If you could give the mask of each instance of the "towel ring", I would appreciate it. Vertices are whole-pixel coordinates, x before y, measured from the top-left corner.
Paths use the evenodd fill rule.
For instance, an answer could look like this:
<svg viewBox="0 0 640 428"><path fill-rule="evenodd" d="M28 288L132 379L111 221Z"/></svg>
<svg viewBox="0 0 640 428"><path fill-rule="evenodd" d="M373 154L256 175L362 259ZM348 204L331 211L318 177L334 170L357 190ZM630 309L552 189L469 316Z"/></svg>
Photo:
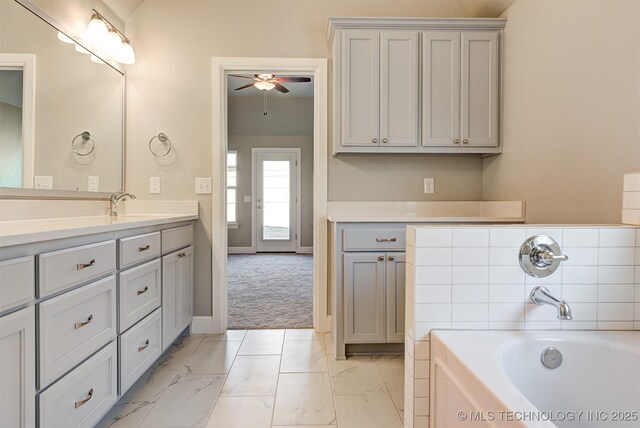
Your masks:
<svg viewBox="0 0 640 428"><path fill-rule="evenodd" d="M160 158L166 156L170 153L172 149L172 145L171 141L165 133L161 132L157 135L152 137L149 142L149 149L152 154L156 157ZM154 151L152 147L152 143L154 139L158 139L161 143L168 145L168 148L166 152L162 154L159 154Z"/></svg>
<svg viewBox="0 0 640 428"><path fill-rule="evenodd" d="M72 148L74 153L79 156L87 156L94 152L95 146L95 142L91 135L89 131L85 131L73 137L72 144ZM76 140L78 140L78 136L82 138L82 144L87 144L87 142L91 142L91 149L86 153L79 152Z"/></svg>

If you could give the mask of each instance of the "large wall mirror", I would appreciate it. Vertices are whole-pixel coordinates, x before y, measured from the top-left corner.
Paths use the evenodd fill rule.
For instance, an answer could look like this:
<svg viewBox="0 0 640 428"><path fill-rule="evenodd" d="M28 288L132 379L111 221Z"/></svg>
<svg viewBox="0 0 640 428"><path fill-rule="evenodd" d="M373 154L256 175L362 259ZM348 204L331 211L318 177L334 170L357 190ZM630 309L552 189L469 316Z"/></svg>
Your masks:
<svg viewBox="0 0 640 428"><path fill-rule="evenodd" d="M16 194L12 189L46 189L60 191L112 193L123 189L124 77L120 71L94 57L80 46L62 41L58 37L61 28L56 28L56 23L27 3L22 4L12 0L0 0L0 187L4 193ZM28 196L29 191L17 192Z"/></svg>

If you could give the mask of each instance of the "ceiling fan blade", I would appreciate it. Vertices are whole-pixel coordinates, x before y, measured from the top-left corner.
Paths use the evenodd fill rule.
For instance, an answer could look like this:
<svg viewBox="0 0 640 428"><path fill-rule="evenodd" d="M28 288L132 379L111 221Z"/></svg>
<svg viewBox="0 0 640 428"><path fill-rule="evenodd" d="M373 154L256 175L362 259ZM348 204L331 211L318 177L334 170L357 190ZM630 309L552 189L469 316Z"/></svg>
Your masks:
<svg viewBox="0 0 640 428"><path fill-rule="evenodd" d="M244 89L255 85L252 83L248 83L250 84L247 84L237 88L235 88L236 91Z"/></svg>
<svg viewBox="0 0 640 428"><path fill-rule="evenodd" d="M252 79L253 81L254 77L253 76L241 75L232 74L228 74L228 76L241 78Z"/></svg>
<svg viewBox="0 0 640 428"><path fill-rule="evenodd" d="M283 93L288 93L289 91L287 88L276 82L271 82L275 85L275 89L280 92Z"/></svg>
<svg viewBox="0 0 640 428"><path fill-rule="evenodd" d="M295 83L310 82L311 78L307 77L291 76L286 76L284 77L278 77L274 79L275 81L280 82L288 82Z"/></svg>

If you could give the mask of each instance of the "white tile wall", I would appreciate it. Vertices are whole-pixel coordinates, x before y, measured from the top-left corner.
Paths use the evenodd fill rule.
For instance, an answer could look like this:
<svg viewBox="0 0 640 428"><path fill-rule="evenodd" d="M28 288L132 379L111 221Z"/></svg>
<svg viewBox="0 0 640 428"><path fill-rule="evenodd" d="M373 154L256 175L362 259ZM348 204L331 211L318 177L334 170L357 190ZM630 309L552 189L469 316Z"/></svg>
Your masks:
<svg viewBox="0 0 640 428"><path fill-rule="evenodd" d="M640 173L629 173L624 175L623 191L622 224L640 225Z"/></svg>
<svg viewBox="0 0 640 428"><path fill-rule="evenodd" d="M405 405L405 428L416 428L428 422L429 332L434 329L561 329L640 330L640 227L526 226L447 227L443 226L408 227L408 242L415 242L415 248L409 244L407 263L407 339L405 355L407 374ZM518 260L519 248L526 238L536 234L547 234L555 239L569 258L554 274L545 278L533 278L523 273ZM532 305L529 296L532 288L543 284L555 295L569 301L574 319L570 321L557 320L555 307ZM640 193L640 173L638 179L625 177L625 185Z"/></svg>

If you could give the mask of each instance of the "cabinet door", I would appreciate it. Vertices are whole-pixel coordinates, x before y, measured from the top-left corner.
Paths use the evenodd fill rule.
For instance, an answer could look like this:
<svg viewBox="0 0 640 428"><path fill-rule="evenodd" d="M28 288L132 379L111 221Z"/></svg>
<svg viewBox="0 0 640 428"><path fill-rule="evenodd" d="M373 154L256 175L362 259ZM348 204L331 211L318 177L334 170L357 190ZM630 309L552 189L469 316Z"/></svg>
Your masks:
<svg viewBox="0 0 640 428"><path fill-rule="evenodd" d="M35 425L35 311L33 307L29 307L0 318L0 427L30 427Z"/></svg>
<svg viewBox="0 0 640 428"><path fill-rule="evenodd" d="M343 281L345 302L344 312L345 326L345 343L377 343L385 341L385 253L354 253L344 255L344 277Z"/></svg>
<svg viewBox="0 0 640 428"><path fill-rule="evenodd" d="M461 36L462 50L461 61L462 77L461 110L461 136L463 145L472 146L498 146L498 103L499 91L498 84L499 80L498 61L498 35L494 32L463 32Z"/></svg>
<svg viewBox="0 0 640 428"><path fill-rule="evenodd" d="M344 31L342 36L341 91L341 146L379 146L379 31L353 31Z"/></svg>
<svg viewBox="0 0 640 428"><path fill-rule="evenodd" d="M181 331L191 324L193 317L193 247L190 247L178 252L179 262L179 292L180 296L179 319L179 329Z"/></svg>
<svg viewBox="0 0 640 428"><path fill-rule="evenodd" d="M417 147L418 143L418 74L419 70L418 59L418 32L390 31L382 31L380 35L380 141L381 147L390 146Z"/></svg>
<svg viewBox="0 0 640 428"><path fill-rule="evenodd" d="M170 345L191 322L192 317L193 273L193 257L192 246L170 254L163 257L162 296L162 317L163 351L167 349Z"/></svg>
<svg viewBox="0 0 640 428"><path fill-rule="evenodd" d="M458 146L460 142L460 32L423 32L423 109L422 146Z"/></svg>
<svg viewBox="0 0 640 428"><path fill-rule="evenodd" d="M406 268L406 253L387 253L386 278L386 305L387 309L386 318L386 332L387 342L404 342L405 306L405 290Z"/></svg>

